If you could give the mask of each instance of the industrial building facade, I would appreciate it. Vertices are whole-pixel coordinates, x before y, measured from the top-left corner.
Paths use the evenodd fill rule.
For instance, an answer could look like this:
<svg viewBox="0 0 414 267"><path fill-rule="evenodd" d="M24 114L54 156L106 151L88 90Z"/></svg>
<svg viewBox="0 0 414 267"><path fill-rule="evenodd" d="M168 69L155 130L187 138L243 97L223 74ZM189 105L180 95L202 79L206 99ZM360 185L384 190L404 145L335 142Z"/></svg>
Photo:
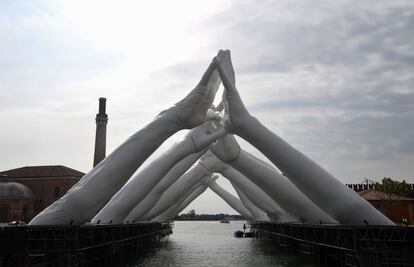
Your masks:
<svg viewBox="0 0 414 267"><path fill-rule="evenodd" d="M19 221L28 222L36 215L67 192L73 185L77 183L84 174L76 170L59 165L53 166L31 166L13 169L0 172L0 222Z"/></svg>
<svg viewBox="0 0 414 267"><path fill-rule="evenodd" d="M13 169L0 172L0 222L21 221L28 222L44 209L62 196L85 175L84 173L61 165L51 165L47 166L30 166ZM104 159L106 155L106 127L108 120L108 116L106 113L106 98L101 97L99 100L99 111L96 115L96 134L95 143L94 166Z"/></svg>

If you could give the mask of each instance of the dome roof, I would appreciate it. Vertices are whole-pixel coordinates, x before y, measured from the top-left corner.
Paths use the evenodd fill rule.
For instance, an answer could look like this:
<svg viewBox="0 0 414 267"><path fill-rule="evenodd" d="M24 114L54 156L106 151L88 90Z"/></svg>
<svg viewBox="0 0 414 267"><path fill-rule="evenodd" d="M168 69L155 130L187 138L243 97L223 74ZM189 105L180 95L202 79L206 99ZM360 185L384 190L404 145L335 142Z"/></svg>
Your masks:
<svg viewBox="0 0 414 267"><path fill-rule="evenodd" d="M0 182L0 198L12 197L29 198L35 198L35 197L32 191L27 187L22 184L14 182Z"/></svg>

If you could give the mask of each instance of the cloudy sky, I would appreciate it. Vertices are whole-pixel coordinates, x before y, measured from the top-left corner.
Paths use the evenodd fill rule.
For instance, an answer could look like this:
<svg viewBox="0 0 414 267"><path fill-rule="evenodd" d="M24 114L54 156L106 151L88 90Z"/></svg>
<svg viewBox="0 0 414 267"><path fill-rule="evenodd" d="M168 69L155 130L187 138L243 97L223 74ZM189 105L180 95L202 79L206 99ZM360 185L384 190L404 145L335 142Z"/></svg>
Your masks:
<svg viewBox="0 0 414 267"><path fill-rule="evenodd" d="M87 173L92 167L95 125L94 121L99 97L106 96L109 118L107 151L111 152L130 135L148 123L161 111L179 100L192 89L219 48L231 49L239 91L250 112L276 133L331 172L342 182L361 182L365 177L376 181L385 176L414 181L414 1L385 1L302 1L244 1L31 1L2 0L0 6L0 171L30 165L64 165ZM189 207L199 212L233 212L230 208L208 191ZM182 137L182 131L165 143L157 154ZM260 155L255 149L243 143L248 151ZM219 183L229 189L229 184L221 178Z"/></svg>

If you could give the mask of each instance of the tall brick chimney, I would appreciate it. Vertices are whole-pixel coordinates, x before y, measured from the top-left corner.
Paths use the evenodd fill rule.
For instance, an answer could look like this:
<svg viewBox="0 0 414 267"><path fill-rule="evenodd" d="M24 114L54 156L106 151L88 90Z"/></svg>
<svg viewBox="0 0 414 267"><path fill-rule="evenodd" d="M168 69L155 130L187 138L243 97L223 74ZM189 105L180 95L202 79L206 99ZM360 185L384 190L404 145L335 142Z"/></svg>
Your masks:
<svg viewBox="0 0 414 267"><path fill-rule="evenodd" d="M99 97L99 112L96 116L96 131L95 144L94 161L93 165L94 167L101 161L106 157L106 127L108 119L108 117L106 113L106 98L101 97L100 99Z"/></svg>

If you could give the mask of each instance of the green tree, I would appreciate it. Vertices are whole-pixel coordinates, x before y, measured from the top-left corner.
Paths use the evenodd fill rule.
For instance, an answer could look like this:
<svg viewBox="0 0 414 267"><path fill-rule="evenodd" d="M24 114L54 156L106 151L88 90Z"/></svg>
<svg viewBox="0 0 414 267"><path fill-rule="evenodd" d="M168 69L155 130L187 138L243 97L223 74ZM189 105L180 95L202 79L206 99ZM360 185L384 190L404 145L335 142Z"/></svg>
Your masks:
<svg viewBox="0 0 414 267"><path fill-rule="evenodd" d="M194 209L190 209L192 210L189 210L187 214L188 218L194 218L196 214L196 213Z"/></svg>
<svg viewBox="0 0 414 267"><path fill-rule="evenodd" d="M381 182L381 183L376 182L375 185L375 189L379 192L384 193L384 195L388 195L388 198L396 198L400 197L407 196L410 191L410 189L408 185L404 179L402 182L396 181L388 177L384 177Z"/></svg>
<svg viewBox="0 0 414 267"><path fill-rule="evenodd" d="M375 189L377 193L378 198L381 200L381 204L386 214L392 211L395 207L399 205L399 204L396 200L406 196L410 193L410 189L408 185L404 179L402 182L396 181L388 177L384 177L380 183L376 182L375 185Z"/></svg>

